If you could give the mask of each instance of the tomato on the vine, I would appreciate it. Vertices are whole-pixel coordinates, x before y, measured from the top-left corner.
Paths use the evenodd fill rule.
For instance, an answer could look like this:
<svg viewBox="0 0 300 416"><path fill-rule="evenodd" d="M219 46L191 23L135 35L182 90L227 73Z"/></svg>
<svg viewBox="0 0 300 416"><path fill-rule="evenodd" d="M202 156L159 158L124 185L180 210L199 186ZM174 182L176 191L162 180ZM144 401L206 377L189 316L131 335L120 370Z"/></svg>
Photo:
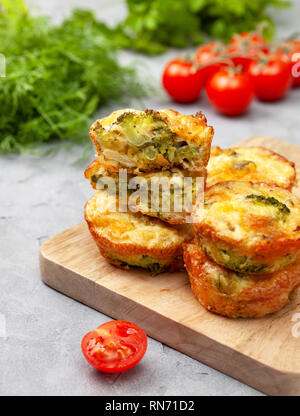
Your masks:
<svg viewBox="0 0 300 416"><path fill-rule="evenodd" d="M207 95L210 102L217 110L223 114L230 116L237 116L243 114L249 107L254 97L254 91L252 83L248 74L240 71L239 68L227 67L229 68L222 68L209 79L206 86Z"/></svg>
<svg viewBox="0 0 300 416"><path fill-rule="evenodd" d="M243 33L235 35L230 41L227 48L227 54L232 57L231 59L235 66L242 65L244 72L248 69L253 60L257 58L260 52L267 53L269 49L267 41L259 34L255 32L243 32Z"/></svg>
<svg viewBox="0 0 300 416"><path fill-rule="evenodd" d="M122 372L128 370L137 364L143 357L147 348L147 337L143 330L133 323L126 321L110 321L101 325L96 329L85 335L81 345L84 356L91 365L102 372L113 373Z"/></svg>
<svg viewBox="0 0 300 416"><path fill-rule="evenodd" d="M199 66L205 82L206 82L211 75L217 71L222 66L227 66L228 64L225 59L223 59L226 49L225 45L221 42L210 42L200 47L199 47L196 53L195 58L196 61Z"/></svg>
<svg viewBox="0 0 300 416"><path fill-rule="evenodd" d="M252 62L249 68L249 73L253 83L256 96L262 101L276 101L281 99L286 95L292 84L292 67L291 63L282 58L279 54L274 55L265 55Z"/></svg>
<svg viewBox="0 0 300 416"><path fill-rule="evenodd" d="M202 73L195 68L195 64L191 61L187 61L178 58L171 61L167 64L164 70L162 78L162 83L165 89L172 99L180 103L187 103L195 101L199 98L202 89L204 85L204 81Z"/></svg>
<svg viewBox="0 0 300 416"><path fill-rule="evenodd" d="M300 40L294 40L285 41L282 45L277 48L276 53L280 55L283 59L291 63L292 67L292 73L293 81L292 86L295 87L300 87Z"/></svg>
<svg viewBox="0 0 300 416"><path fill-rule="evenodd" d="M292 68L292 72L293 82L292 86L295 87L300 87L300 47L299 45L298 49L294 49L291 54Z"/></svg>

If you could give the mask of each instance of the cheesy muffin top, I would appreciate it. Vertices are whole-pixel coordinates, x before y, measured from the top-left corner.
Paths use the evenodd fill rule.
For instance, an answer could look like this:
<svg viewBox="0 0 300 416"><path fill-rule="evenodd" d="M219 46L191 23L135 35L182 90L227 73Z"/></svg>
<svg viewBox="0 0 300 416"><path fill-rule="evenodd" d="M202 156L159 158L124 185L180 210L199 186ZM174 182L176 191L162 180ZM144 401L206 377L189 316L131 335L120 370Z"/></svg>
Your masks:
<svg viewBox="0 0 300 416"><path fill-rule="evenodd" d="M175 247L180 247L182 243L193 236L193 231L189 225L183 225L173 226L154 218L137 213L127 212L119 212L118 199L105 191L100 191L91 198L87 203L85 209L85 217L88 222L92 224L95 229L100 236L107 239L112 243L120 245L126 244L158 250L171 249Z"/></svg>
<svg viewBox="0 0 300 416"><path fill-rule="evenodd" d="M207 169L207 186L209 187L219 182L234 180L250 181L255 182L262 182L270 184L275 184L279 186L290 190L295 183L296 173L294 163L289 161L282 156L262 147L238 147L223 149L214 146L211 150L211 154Z"/></svg>

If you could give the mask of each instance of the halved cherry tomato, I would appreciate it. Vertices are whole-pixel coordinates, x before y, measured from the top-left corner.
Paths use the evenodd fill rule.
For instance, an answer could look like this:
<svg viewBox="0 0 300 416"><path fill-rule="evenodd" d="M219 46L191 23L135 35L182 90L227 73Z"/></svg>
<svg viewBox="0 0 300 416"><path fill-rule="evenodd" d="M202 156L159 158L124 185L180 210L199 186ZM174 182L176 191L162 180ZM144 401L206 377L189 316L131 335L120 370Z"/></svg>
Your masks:
<svg viewBox="0 0 300 416"><path fill-rule="evenodd" d="M245 32L240 34L236 34L231 40L227 48L227 54L233 58L231 58L235 66L241 65L244 71L248 69L253 60L257 58L260 52L267 53L269 48L266 40L262 36L255 32Z"/></svg>
<svg viewBox="0 0 300 416"><path fill-rule="evenodd" d="M229 116L237 116L242 114L247 110L254 98L254 91L252 83L248 74L240 71L238 68L233 68L230 67L226 68L222 68L209 79L206 86L207 95L210 102L219 112Z"/></svg>
<svg viewBox="0 0 300 416"><path fill-rule="evenodd" d="M252 62L249 68L249 73L252 80L257 98L263 101L268 101L268 102L280 100L286 95L292 84L292 64L278 55L265 55Z"/></svg>
<svg viewBox="0 0 300 416"><path fill-rule="evenodd" d="M204 85L204 81L201 72L196 70L194 63L190 61L185 61L181 59L176 59L169 62L165 68L163 74L162 79L162 83L167 92L171 97L175 101L182 103L187 103L192 102L198 99L200 95L202 89Z"/></svg>
<svg viewBox="0 0 300 416"><path fill-rule="evenodd" d="M200 70L203 76L205 83L210 76L217 71L222 66L227 66L228 63L222 60L226 50L226 48L224 44L220 42L209 42L198 49L195 56L195 59L200 67L204 66ZM216 63L214 62L219 61Z"/></svg>
<svg viewBox="0 0 300 416"><path fill-rule="evenodd" d="M107 373L116 373L128 370L137 364L143 357L147 348L147 337L143 330L133 323L126 321L110 321L101 325L96 329L85 335L81 345L83 354L87 360L92 366L101 371Z"/></svg>

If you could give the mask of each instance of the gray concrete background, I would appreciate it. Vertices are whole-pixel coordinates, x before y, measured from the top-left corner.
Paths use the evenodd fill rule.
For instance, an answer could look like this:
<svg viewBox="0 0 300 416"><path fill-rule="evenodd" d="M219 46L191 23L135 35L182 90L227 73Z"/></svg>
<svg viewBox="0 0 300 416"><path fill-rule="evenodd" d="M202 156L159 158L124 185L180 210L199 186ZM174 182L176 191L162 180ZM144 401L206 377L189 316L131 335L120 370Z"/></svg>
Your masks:
<svg viewBox="0 0 300 416"><path fill-rule="evenodd" d="M0 210L0 256L0 395L131 395L257 395L261 393L186 356L150 338L147 354L141 363L129 372L118 375L105 375L93 370L83 358L80 348L81 339L85 333L109 319L105 316L45 286L40 279L38 264L39 247L46 239L82 220L84 203L94 193L83 177L84 165L73 165L74 161L80 156L81 149L75 147L72 151L63 149L55 156L50 158L38 158L26 156L12 156L0 158L1 171L0 182L1 199ZM247 115L237 119L228 119L215 113L204 97L196 104L184 106L174 104L166 97L145 99L145 107L152 108L170 107L187 113L203 110L216 132L214 143L224 147L251 135L272 135L300 144L300 126L299 111L300 91L293 90L285 101L272 104L255 103ZM34 13L47 13L57 21L69 14L72 7L81 6L96 10L98 17L114 24L124 16L125 9L122 1L68 0L30 0ZM278 26L278 36L284 36L299 30L300 2L294 0L292 8L275 15ZM145 64L145 76L148 71L158 82L163 64L177 52L170 50L167 54L153 58L139 57ZM138 56L126 52L121 58L127 61ZM107 107L102 113L110 111Z"/></svg>

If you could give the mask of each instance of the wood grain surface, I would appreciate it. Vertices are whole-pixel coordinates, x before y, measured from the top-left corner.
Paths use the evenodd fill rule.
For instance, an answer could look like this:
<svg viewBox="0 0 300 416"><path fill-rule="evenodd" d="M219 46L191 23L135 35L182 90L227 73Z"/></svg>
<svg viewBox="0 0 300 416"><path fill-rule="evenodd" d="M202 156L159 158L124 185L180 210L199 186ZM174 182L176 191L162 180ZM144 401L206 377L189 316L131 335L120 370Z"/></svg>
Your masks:
<svg viewBox="0 0 300 416"><path fill-rule="evenodd" d="M142 327L149 336L166 344L265 393L273 395L300 395L300 340L295 329L295 314L300 313L300 289L290 304L275 314L259 319L230 319L215 315L206 311L193 296L186 273L166 273L153 277L145 272L137 270L123 271L109 264L101 257L85 223L83 222L47 240L42 246L40 253L40 268L43 281L53 288L113 318L132 321ZM277 139L262 136L249 138L237 144L247 146L264 146L285 156L296 163L298 176L300 178L300 146ZM294 192L300 199L300 186L296 185Z"/></svg>

